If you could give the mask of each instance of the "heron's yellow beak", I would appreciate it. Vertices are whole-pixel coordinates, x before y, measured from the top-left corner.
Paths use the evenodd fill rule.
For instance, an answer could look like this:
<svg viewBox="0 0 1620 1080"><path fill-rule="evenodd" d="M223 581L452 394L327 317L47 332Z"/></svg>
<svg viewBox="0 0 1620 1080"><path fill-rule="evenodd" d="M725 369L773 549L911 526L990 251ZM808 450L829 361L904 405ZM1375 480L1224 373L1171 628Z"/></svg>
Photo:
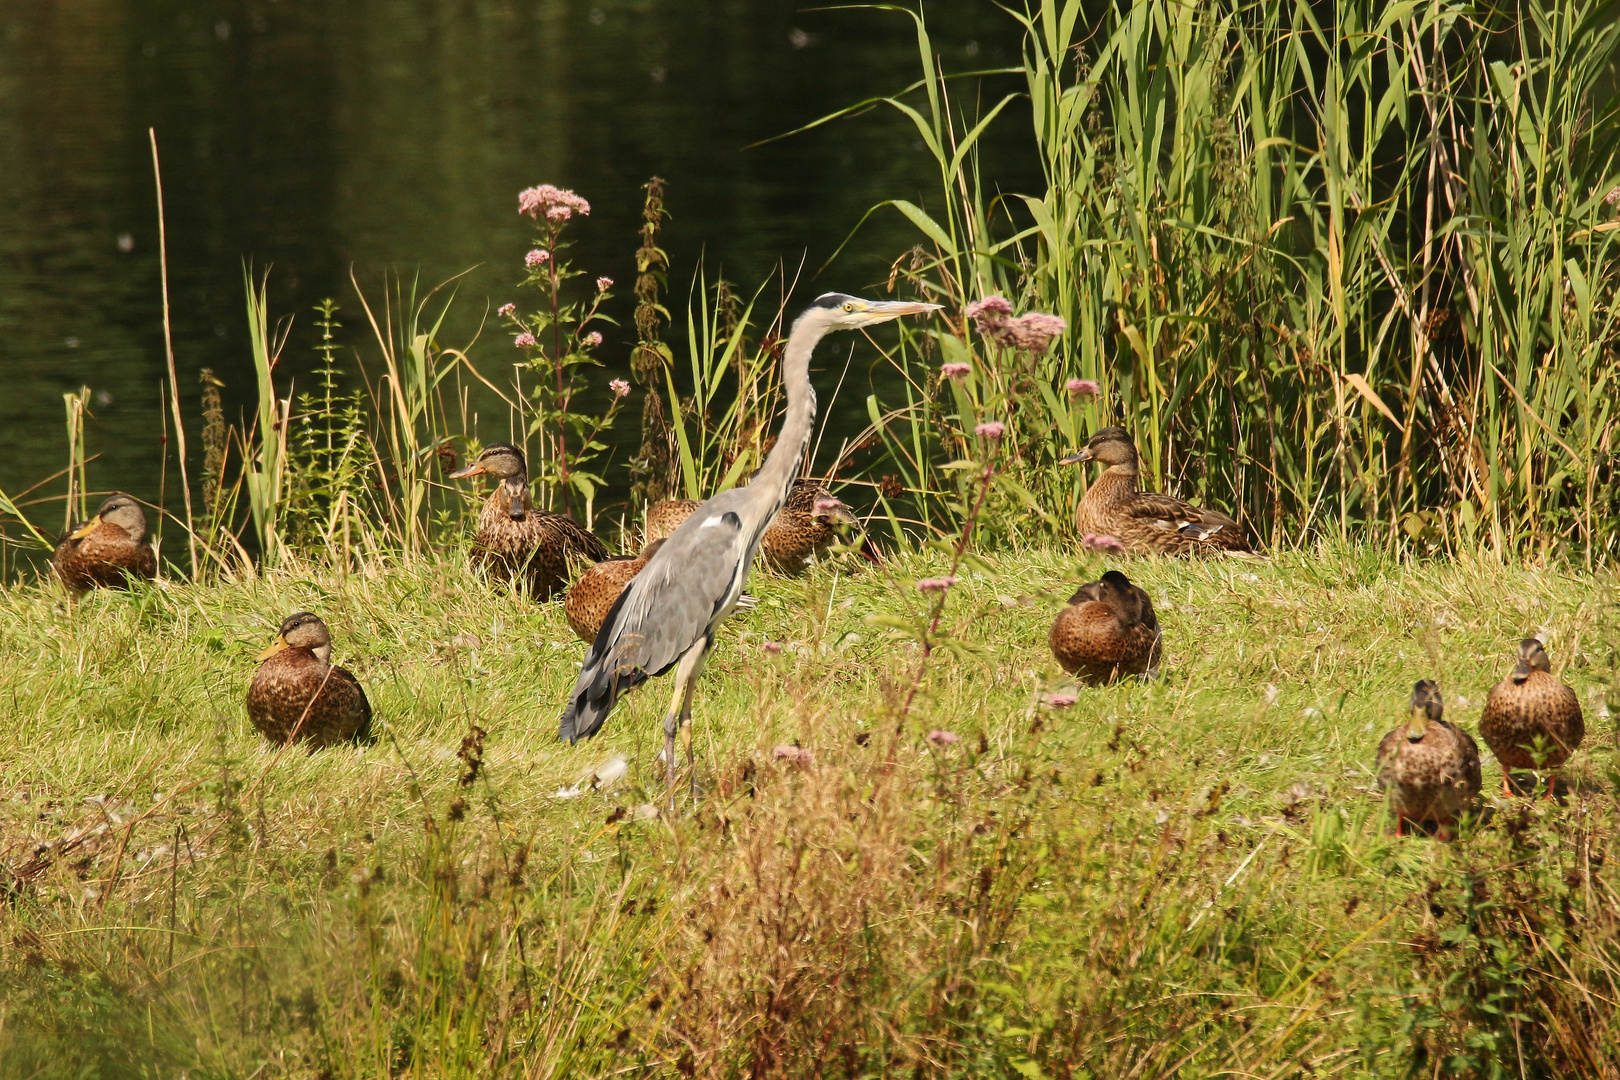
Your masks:
<svg viewBox="0 0 1620 1080"><path fill-rule="evenodd" d="M851 313L859 327L863 327L880 324L905 315L929 313L943 309L941 305L910 301L862 301L862 307Z"/></svg>
<svg viewBox="0 0 1620 1080"><path fill-rule="evenodd" d="M255 657L255 661L263 661L288 648L290 648L282 635L278 635L274 642L265 650Z"/></svg>
<svg viewBox="0 0 1620 1080"><path fill-rule="evenodd" d="M449 473L449 478L465 478L484 474L485 470L483 464L475 461L464 468L455 472Z"/></svg>
<svg viewBox="0 0 1620 1080"><path fill-rule="evenodd" d="M1428 718L1426 710L1422 707L1412 708L1411 716L1405 732L1408 741L1415 742L1421 741L1427 733Z"/></svg>
<svg viewBox="0 0 1620 1080"><path fill-rule="evenodd" d="M1065 465L1089 461L1092 460L1092 454L1090 450L1085 447L1074 453L1061 459L1058 463L1061 465Z"/></svg>
<svg viewBox="0 0 1620 1080"><path fill-rule="evenodd" d="M82 525L68 536L70 540L80 540L91 534L101 523L101 519L98 514Z"/></svg>

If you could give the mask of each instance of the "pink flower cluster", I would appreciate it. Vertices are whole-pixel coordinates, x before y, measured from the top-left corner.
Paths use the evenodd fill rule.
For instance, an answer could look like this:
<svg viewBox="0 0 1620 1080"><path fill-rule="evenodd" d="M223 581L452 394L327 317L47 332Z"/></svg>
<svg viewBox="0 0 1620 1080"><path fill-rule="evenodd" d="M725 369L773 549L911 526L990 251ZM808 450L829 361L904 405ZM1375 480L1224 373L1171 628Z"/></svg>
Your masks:
<svg viewBox="0 0 1620 1080"><path fill-rule="evenodd" d="M964 378L971 373L972 369L969 363L956 362L943 364L941 368L941 373L945 378L954 379Z"/></svg>
<svg viewBox="0 0 1620 1080"><path fill-rule="evenodd" d="M988 421L976 425L975 434L985 439L998 439L1004 436L1006 431L1005 424L998 421Z"/></svg>
<svg viewBox="0 0 1620 1080"><path fill-rule="evenodd" d="M1065 388L1071 397L1094 397L1100 394L1101 390L1100 384L1094 380L1071 378L1065 383Z"/></svg>
<svg viewBox="0 0 1620 1080"><path fill-rule="evenodd" d="M603 337L599 332L591 331L581 339L582 345L587 348L594 348L600 346L603 341Z"/></svg>
<svg viewBox="0 0 1620 1080"><path fill-rule="evenodd" d="M1100 553L1122 555L1126 553L1126 549L1122 542L1112 535L1087 533L1080 540L1081 546Z"/></svg>
<svg viewBox="0 0 1620 1080"><path fill-rule="evenodd" d="M533 268L544 264L549 261L551 257L548 251L541 249L535 249L528 252L525 257L525 264L529 267Z"/></svg>
<svg viewBox="0 0 1620 1080"><path fill-rule="evenodd" d="M1046 697L1046 703L1052 708L1066 708L1075 704L1078 700L1078 695L1072 690L1054 691Z"/></svg>
<svg viewBox="0 0 1620 1080"><path fill-rule="evenodd" d="M603 276L596 279L596 286L599 293L607 291L614 283L610 277Z"/></svg>
<svg viewBox="0 0 1620 1080"><path fill-rule="evenodd" d="M947 746L959 742L960 736L956 733L945 730L933 730L926 737L928 741L938 746Z"/></svg>
<svg viewBox="0 0 1620 1080"><path fill-rule="evenodd" d="M948 575L936 578L930 578L919 580L916 586L918 590L924 593L937 592L943 593L958 582L958 577Z"/></svg>
<svg viewBox="0 0 1620 1080"><path fill-rule="evenodd" d="M781 653L783 648L781 643L773 641L765 641L761 647L762 651L768 655L777 655Z"/></svg>
<svg viewBox="0 0 1620 1080"><path fill-rule="evenodd" d="M814 756L812 751L794 744L777 745L773 750L773 758L802 766L808 766L814 763Z"/></svg>
<svg viewBox="0 0 1620 1080"><path fill-rule="evenodd" d="M497 314L501 317L506 317L512 315L515 310L515 304L511 303L506 303L499 308Z"/></svg>
<svg viewBox="0 0 1620 1080"><path fill-rule="evenodd" d="M965 314L974 320L981 334L1002 346L1037 353L1046 352L1052 340L1062 335L1068 326L1060 316L1041 313L1030 313L1018 318L1012 317L1012 305L1007 299L998 295L993 295L967 305Z"/></svg>
<svg viewBox="0 0 1620 1080"><path fill-rule="evenodd" d="M514 340L514 345L519 348L529 348L536 346L536 340L533 334L528 332L523 332L516 336Z"/></svg>
<svg viewBox="0 0 1620 1080"><path fill-rule="evenodd" d="M631 389L627 381L620 379L610 380L609 387L616 398L622 398L628 396Z"/></svg>
<svg viewBox="0 0 1620 1080"><path fill-rule="evenodd" d="M818 516L823 515L829 515L842 508L844 504L839 499L816 499L813 505L813 513Z"/></svg>
<svg viewBox="0 0 1620 1080"><path fill-rule="evenodd" d="M542 185L519 192L519 212L537 219L543 216L553 223L560 223L567 220L576 212L587 217L590 213L590 205L586 200L571 191L557 188L551 185Z"/></svg>

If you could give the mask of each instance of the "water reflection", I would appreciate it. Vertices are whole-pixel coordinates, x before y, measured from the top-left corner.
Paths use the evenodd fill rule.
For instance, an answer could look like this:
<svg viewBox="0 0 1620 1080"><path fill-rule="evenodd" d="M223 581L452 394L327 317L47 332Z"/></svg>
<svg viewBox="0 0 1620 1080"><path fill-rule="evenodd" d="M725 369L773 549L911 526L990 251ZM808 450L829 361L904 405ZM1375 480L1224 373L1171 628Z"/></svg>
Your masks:
<svg viewBox="0 0 1620 1080"><path fill-rule="evenodd" d="M447 340L469 337L486 311L511 296L529 237L514 209L517 190L542 181L574 187L591 200L595 213L575 231L577 263L629 285L643 180L654 172L669 180L671 291L682 294L699 255L747 288L764 279L779 259L818 268L870 204L889 196L932 197L931 172L907 120L887 109L748 152L742 148L843 105L906 85L918 67L910 20L877 12L797 12L792 5L696 0L240 0L61 0L8 13L0 42L0 166L10 183L0 213L0 485L14 493L63 466L62 394L88 384L95 392L90 483L156 499L160 478L162 341L148 126L157 128L165 172L176 349L185 402L193 417L198 369L212 366L226 380L228 412L245 410L251 374L242 298L242 260L270 265L273 310L296 315L285 371L301 379L312 367L310 307L325 295L340 300L350 344L365 344L348 272L374 287L391 265L434 281L469 268ZM960 68L1016 63L1017 27L991 4L955 0L927 6L938 47ZM884 278L887 260L914 241L898 215L877 218L827 275L805 287L856 289ZM1009 187L1034 186L1017 117L987 153Z"/></svg>

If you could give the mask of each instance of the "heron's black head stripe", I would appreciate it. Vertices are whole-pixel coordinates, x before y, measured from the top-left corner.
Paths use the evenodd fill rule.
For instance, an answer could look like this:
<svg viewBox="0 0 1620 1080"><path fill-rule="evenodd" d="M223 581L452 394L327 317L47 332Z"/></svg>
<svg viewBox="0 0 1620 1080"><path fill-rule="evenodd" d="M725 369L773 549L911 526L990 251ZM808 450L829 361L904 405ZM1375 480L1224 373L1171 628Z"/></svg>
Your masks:
<svg viewBox="0 0 1620 1080"><path fill-rule="evenodd" d="M849 295L835 292L830 292L819 296L811 305L818 308L837 308L847 301L857 299Z"/></svg>

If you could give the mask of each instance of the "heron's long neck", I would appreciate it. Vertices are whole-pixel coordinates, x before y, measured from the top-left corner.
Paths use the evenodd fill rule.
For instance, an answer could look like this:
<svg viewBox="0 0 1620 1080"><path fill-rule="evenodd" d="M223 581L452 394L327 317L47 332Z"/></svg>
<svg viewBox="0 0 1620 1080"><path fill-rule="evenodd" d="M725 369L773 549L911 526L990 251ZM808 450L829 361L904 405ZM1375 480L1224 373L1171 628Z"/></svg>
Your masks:
<svg viewBox="0 0 1620 1080"><path fill-rule="evenodd" d="M780 493L778 508L795 478L812 433L816 412L816 399L809 377L809 363L813 349L825 332L822 328L809 325L801 318L790 333L784 354L782 375L787 397L785 417L775 443L752 484Z"/></svg>

